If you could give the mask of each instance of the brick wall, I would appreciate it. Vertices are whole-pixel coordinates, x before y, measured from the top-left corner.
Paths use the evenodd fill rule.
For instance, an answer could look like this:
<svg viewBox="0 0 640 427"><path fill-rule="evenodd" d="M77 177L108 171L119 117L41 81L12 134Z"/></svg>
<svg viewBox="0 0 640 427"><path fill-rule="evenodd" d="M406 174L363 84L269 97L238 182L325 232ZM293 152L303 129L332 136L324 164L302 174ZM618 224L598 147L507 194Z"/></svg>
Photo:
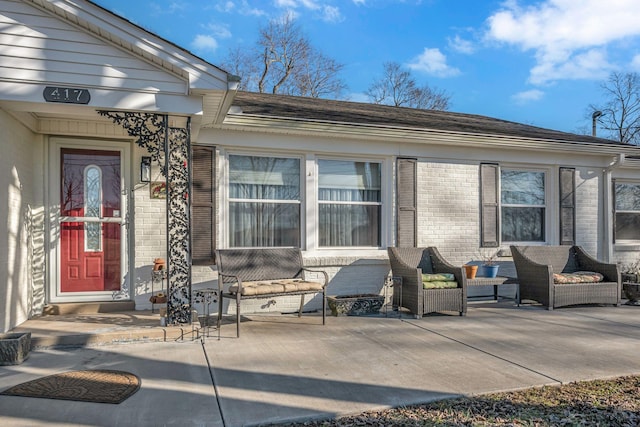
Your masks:
<svg viewBox="0 0 640 427"><path fill-rule="evenodd" d="M477 257L479 242L479 173L477 164L463 164L430 162L424 159L418 163L418 246L436 246L444 257L451 262L460 264Z"/></svg>
<svg viewBox="0 0 640 427"><path fill-rule="evenodd" d="M598 252L600 243L602 239L602 201L600 201L600 182L602 178L602 171L585 168L578 168L576 171L576 243L582 246L590 254L600 259L604 256Z"/></svg>

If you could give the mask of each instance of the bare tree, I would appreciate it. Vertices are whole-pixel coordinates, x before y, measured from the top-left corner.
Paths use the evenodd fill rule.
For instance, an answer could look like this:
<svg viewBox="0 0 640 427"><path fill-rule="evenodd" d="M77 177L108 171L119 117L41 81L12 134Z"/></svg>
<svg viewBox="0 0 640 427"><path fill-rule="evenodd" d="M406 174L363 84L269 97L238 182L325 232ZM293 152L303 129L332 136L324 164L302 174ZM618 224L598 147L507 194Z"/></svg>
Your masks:
<svg viewBox="0 0 640 427"><path fill-rule="evenodd" d="M307 57L294 72L296 77L293 79L295 86L289 93L303 96L307 96L316 98L323 97L329 97L340 98L342 94L348 87L343 81L335 76L345 67L332 59L318 52Z"/></svg>
<svg viewBox="0 0 640 427"><path fill-rule="evenodd" d="M600 85L606 100L604 104L599 107L595 106L590 106L592 118L594 113L597 121L603 130L607 131L610 138L627 144L640 145L640 76L636 73L624 73L612 72L607 80ZM598 117L597 112L603 113Z"/></svg>
<svg viewBox="0 0 640 427"><path fill-rule="evenodd" d="M240 89L250 91L280 93L313 97L332 96L339 97L347 85L337 76L343 66L315 49L289 13L280 19L272 20L259 30L259 39L251 50L230 49L227 59L223 63L224 68L241 77Z"/></svg>
<svg viewBox="0 0 640 427"><path fill-rule="evenodd" d="M374 81L369 87L365 93L373 103L424 109L445 110L449 109L450 97L445 91L433 89L427 85L420 87L417 84L410 71L402 68L401 65L395 62L385 62L383 65L383 73L382 77Z"/></svg>

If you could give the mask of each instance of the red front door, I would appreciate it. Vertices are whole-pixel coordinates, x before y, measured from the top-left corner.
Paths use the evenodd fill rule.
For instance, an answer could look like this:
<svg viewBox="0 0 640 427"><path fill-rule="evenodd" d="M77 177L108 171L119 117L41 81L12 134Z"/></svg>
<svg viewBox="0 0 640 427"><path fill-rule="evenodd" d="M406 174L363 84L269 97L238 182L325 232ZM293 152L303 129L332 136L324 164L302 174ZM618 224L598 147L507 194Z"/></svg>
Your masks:
<svg viewBox="0 0 640 427"><path fill-rule="evenodd" d="M60 199L61 203L60 242L60 293L88 293L120 290L121 282L121 184L121 160L119 151L88 150L64 148L61 151L61 178Z"/></svg>

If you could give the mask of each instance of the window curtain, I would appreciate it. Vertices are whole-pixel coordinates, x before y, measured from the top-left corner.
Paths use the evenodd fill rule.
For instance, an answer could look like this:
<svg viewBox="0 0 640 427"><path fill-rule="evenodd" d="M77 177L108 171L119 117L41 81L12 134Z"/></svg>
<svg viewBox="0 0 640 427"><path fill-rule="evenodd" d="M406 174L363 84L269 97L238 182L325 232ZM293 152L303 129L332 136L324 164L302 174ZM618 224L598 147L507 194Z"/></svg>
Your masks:
<svg viewBox="0 0 640 427"><path fill-rule="evenodd" d="M361 246L380 247L381 183L381 172L380 163L358 162L335 160L318 160L319 178L318 198L320 202L319 207L319 245L325 247L356 247Z"/></svg>
<svg viewBox="0 0 640 427"><path fill-rule="evenodd" d="M229 247L300 247L300 159L229 155Z"/></svg>

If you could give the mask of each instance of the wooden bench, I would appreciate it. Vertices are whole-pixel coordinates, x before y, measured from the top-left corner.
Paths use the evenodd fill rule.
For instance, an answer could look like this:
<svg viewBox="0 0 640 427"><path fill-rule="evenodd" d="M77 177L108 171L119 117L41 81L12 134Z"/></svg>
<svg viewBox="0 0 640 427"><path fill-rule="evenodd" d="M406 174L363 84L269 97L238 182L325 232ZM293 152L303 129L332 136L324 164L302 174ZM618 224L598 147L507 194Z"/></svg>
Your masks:
<svg viewBox="0 0 640 427"><path fill-rule="evenodd" d="M304 267L301 250L297 248L269 248L265 249L230 249L216 250L216 261L219 275L218 282L220 295L218 316L219 324L221 319L224 298L236 300L237 336L240 337L241 301L248 299L268 298L297 295L301 295L300 306L298 316L301 316L304 303L305 295L322 293L322 324L326 324L326 287L328 283L328 276L326 272L318 270L311 270ZM323 276L323 281L306 280L305 276L307 272L319 273Z"/></svg>

